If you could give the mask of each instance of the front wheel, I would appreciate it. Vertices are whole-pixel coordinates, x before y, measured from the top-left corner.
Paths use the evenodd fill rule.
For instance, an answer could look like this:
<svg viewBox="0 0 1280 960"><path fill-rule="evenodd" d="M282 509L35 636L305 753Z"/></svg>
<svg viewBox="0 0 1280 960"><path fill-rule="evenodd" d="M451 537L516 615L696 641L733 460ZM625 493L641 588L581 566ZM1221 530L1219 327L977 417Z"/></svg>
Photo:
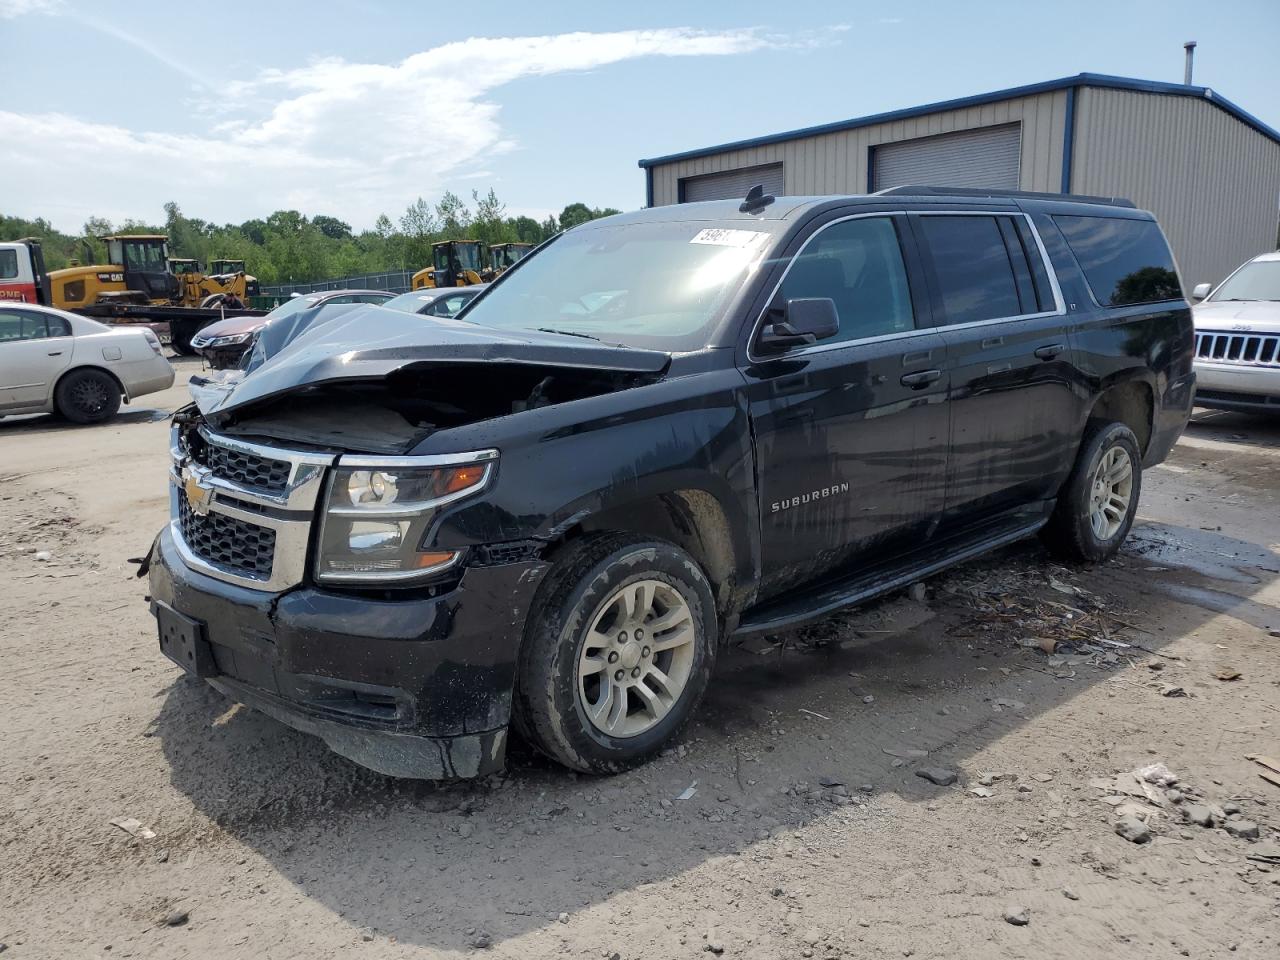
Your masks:
<svg viewBox="0 0 1280 960"><path fill-rule="evenodd" d="M1141 488L1141 460L1137 440L1131 429L1123 423L1113 422L1094 428L1086 435L1076 463L1060 494L1054 513L1042 534L1045 543L1052 551L1065 558L1082 562L1101 562L1114 556L1126 538L1135 517Z"/></svg>
<svg viewBox="0 0 1280 960"><path fill-rule="evenodd" d="M592 535L566 547L540 589L527 622L517 681L516 724L538 749L567 767L584 772L613 773L634 766L655 754L684 727L705 690L715 657L718 629L711 587L695 561L673 544L622 534Z"/></svg>

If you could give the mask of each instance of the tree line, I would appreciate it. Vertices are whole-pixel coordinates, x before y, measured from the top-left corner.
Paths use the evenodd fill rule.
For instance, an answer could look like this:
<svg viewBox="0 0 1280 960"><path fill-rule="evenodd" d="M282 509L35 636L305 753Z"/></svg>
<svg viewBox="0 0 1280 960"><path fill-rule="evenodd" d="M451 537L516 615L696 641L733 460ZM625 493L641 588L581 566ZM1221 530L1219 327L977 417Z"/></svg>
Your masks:
<svg viewBox="0 0 1280 960"><path fill-rule="evenodd" d="M282 210L238 224L219 224L183 215L176 201L164 204L165 222L155 225L132 219L116 224L97 216L88 218L79 237L62 233L42 218L30 220L0 214L0 241L36 236L42 243L47 269L59 269L73 263L106 263L106 252L98 237L111 234L161 233L170 236L170 257L198 259L207 266L214 259L244 259L247 271L264 284L318 281L368 273L419 269L431 262L431 244L439 240L470 239L489 244L508 242L539 243L558 232L597 218L621 212L612 208L592 208L581 202L569 203L560 214L539 221L527 216L506 216L506 207L491 188L485 195L472 191L472 206L450 191L433 204L420 197L395 221L382 213L371 228L358 232L337 217L320 214L308 217L295 210Z"/></svg>

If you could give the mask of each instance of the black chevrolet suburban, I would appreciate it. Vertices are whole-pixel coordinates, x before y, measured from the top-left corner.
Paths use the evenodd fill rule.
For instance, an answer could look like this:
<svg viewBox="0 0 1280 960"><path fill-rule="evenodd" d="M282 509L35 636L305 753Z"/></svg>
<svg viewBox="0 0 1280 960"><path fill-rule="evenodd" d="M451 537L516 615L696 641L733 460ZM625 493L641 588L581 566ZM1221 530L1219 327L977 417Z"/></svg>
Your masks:
<svg viewBox="0 0 1280 960"><path fill-rule="evenodd" d="M720 644L751 633L783 631L1037 532L1056 553L1085 562L1109 559L1129 533L1145 467L1162 461L1185 426L1194 389L1192 319L1169 248L1155 219L1124 200L905 187L860 197L762 197L653 208L585 224L542 244L452 319L411 316L370 304L314 326L228 382L192 387L197 402L175 414L171 443L171 519L147 558L162 651L230 697L322 739L337 753L398 777L465 778L501 768L511 724L539 749L577 771L614 772L651 756L682 729L708 683Z"/></svg>

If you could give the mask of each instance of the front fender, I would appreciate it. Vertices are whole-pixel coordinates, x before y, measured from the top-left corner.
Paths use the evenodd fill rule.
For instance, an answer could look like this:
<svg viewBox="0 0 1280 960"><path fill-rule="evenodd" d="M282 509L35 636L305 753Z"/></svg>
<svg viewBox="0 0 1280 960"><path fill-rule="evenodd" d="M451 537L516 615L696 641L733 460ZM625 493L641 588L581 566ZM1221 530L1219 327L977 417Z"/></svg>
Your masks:
<svg viewBox="0 0 1280 960"><path fill-rule="evenodd" d="M444 549L523 539L554 541L595 514L681 490L703 491L721 505L734 547L734 568L739 583L754 583L758 571L759 541L753 452L742 378L734 368L681 377L435 433L417 453L495 447L500 451L495 480L482 498L463 502L441 517L431 535L431 545Z"/></svg>

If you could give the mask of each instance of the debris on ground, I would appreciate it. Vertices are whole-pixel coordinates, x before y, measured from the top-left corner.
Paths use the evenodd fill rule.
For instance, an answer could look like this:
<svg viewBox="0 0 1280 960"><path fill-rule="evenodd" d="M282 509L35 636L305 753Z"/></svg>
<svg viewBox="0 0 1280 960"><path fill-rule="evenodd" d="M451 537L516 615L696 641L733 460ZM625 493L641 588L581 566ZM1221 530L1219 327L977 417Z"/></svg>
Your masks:
<svg viewBox="0 0 1280 960"><path fill-rule="evenodd" d="M1049 576L1047 584L1055 592L1073 597L1073 604L1036 596L1046 583L1043 573L1033 569L1024 571L978 569L954 572L943 581L940 590L962 599L977 615L976 619L950 628L947 632L956 638L988 639L1045 654L1051 668L1071 668L1076 666L1119 667L1130 663L1121 652L1141 648L1137 643L1118 639L1117 635L1131 628L1127 620L1108 611L1101 597L1066 580L1071 574L1064 568L1054 568L1057 574Z"/></svg>
<svg viewBox="0 0 1280 960"><path fill-rule="evenodd" d="M1260 838L1260 829L1257 823L1244 819L1229 819L1224 822L1223 827L1227 833L1239 839L1256 840Z"/></svg>
<svg viewBox="0 0 1280 960"><path fill-rule="evenodd" d="M1228 682L1237 680L1242 677L1242 672L1232 667L1223 667L1214 674L1215 678L1221 681Z"/></svg>
<svg viewBox="0 0 1280 960"><path fill-rule="evenodd" d="M948 786L956 783L958 777L956 772L948 769L937 767L925 767L915 771L916 776L920 777L940 786Z"/></svg>
<svg viewBox="0 0 1280 960"><path fill-rule="evenodd" d="M140 820L132 817L119 817L109 821L110 825L114 826L139 839L151 839L156 836L155 832L143 826Z"/></svg>
<svg viewBox="0 0 1280 960"><path fill-rule="evenodd" d="M1182 816L1189 822L1207 828L1214 826L1214 818L1211 810L1207 805L1196 803L1182 806Z"/></svg>
<svg viewBox="0 0 1280 960"><path fill-rule="evenodd" d="M175 909L160 917L158 925L174 927L185 925L188 921L190 916L190 911L185 909Z"/></svg>
<svg viewBox="0 0 1280 960"><path fill-rule="evenodd" d="M926 599L927 591L925 585L921 582L916 582L911 585L908 590L908 595L911 600L917 602L922 602Z"/></svg>
<svg viewBox="0 0 1280 960"><path fill-rule="evenodd" d="M1167 684L1161 684L1160 689L1161 695L1165 697L1186 697L1187 695L1185 690L1181 685Z"/></svg>
<svg viewBox="0 0 1280 960"><path fill-rule="evenodd" d="M1132 815L1122 817L1113 824L1114 832L1124 839L1136 844L1144 844L1151 840L1151 832L1147 824L1137 817Z"/></svg>
<svg viewBox="0 0 1280 960"><path fill-rule="evenodd" d="M697 792L697 781L694 781L674 799L684 801L692 799Z"/></svg>
<svg viewBox="0 0 1280 960"><path fill-rule="evenodd" d="M1170 787L1177 783L1179 778L1163 763L1155 763L1139 769L1135 773L1143 782L1153 784L1160 787Z"/></svg>
<svg viewBox="0 0 1280 960"><path fill-rule="evenodd" d="M1280 761L1269 757L1251 754L1246 756L1247 759L1263 767L1264 771L1260 772L1259 776L1272 785L1280 787Z"/></svg>
<svg viewBox="0 0 1280 960"><path fill-rule="evenodd" d="M1031 915L1031 911L1029 907L1022 905L1008 906L1004 911L1003 918L1007 923L1017 926L1025 926L1029 924Z"/></svg>
<svg viewBox="0 0 1280 960"><path fill-rule="evenodd" d="M1246 855L1248 860L1275 866L1280 866L1280 843L1272 841L1257 843Z"/></svg>

